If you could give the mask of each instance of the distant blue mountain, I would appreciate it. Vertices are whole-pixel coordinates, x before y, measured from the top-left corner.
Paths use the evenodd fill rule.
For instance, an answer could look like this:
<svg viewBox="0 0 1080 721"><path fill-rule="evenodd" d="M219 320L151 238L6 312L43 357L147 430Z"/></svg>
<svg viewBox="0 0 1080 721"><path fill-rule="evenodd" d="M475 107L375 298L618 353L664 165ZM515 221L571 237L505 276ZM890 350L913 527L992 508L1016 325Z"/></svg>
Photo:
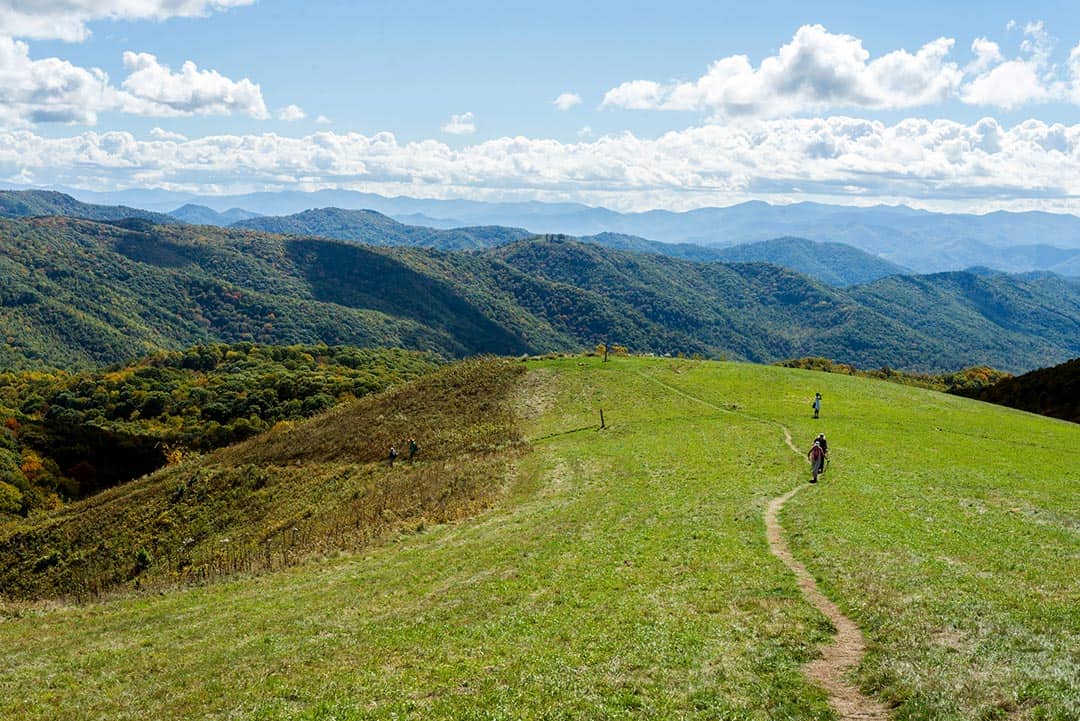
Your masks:
<svg viewBox="0 0 1080 721"><path fill-rule="evenodd" d="M188 203L169 212L168 215L185 223L194 224L224 226L262 216L259 214L239 208L231 208L223 212L216 211L206 206Z"/></svg>
<svg viewBox="0 0 1080 721"><path fill-rule="evenodd" d="M71 192L75 197L88 202L123 205L166 211L184 203L199 203L219 212L238 207L262 215L287 215L319 207L374 210L407 223L441 228L492 225L526 228L531 232L583 236L611 233L643 237L658 241L725 247L789 236L848 245L917 272L939 272L981 265L1010 272L1045 270L1076 276L1080 267L1080 216L1039 212L996 212L983 215L934 213L901 206L854 207L807 203L772 205L757 200L733 206L678 212L658 210L629 214L575 203L512 202L508 203L392 197L343 190L263 192L244 195L205 197L152 190L111 193Z"/></svg>

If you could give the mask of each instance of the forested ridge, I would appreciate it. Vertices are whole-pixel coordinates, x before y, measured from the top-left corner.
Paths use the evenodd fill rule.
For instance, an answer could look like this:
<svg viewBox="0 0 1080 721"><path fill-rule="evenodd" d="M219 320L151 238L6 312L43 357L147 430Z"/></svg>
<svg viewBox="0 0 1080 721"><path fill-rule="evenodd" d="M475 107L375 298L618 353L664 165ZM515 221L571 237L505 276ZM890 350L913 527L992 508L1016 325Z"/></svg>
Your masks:
<svg viewBox="0 0 1080 721"><path fill-rule="evenodd" d="M561 236L541 236L483 251L455 252L413 247L385 247L203 226L156 225L140 219L106 223L56 217L0 221L0 363L14 368L89 368L167 349L222 342L296 343L414 348L457 358L484 352L507 355L580 350L603 342L623 344L636 353L690 354L765 362L815 355L859 366L942 371L983 364L1015 373L1080 355L1080 283L1048 275L1032 277L960 272L921 276L895 276L848 288L834 288L794 272L763 263L697 263L658 255L612 250Z"/></svg>

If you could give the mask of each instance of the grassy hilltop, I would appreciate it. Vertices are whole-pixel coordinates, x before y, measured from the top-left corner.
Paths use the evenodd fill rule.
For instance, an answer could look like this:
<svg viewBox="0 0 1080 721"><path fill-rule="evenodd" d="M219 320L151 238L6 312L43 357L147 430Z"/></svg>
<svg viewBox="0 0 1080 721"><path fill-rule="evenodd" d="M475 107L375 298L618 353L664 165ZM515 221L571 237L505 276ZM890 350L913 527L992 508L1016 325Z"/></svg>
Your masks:
<svg viewBox="0 0 1080 721"><path fill-rule="evenodd" d="M853 377L774 367L675 360L573 358L516 365L512 376L477 369L479 384L454 366L402 389L294 426L287 438L257 440L206 459L210 465L171 470L110 492L109 503L131 510L171 473L234 474L231 493L242 495L247 479L266 477L279 498L306 493L286 509L301 514L329 487L340 498L407 481L407 474L450 463L462 481L485 479L484 502L463 510L476 517L445 524L425 522L422 508L408 523L386 524L368 546L267 573L240 572L228 581L76 605L8 602L0 619L0 717L30 719L616 719L832 719L825 697L800 671L832 633L826 621L804 601L791 576L767 548L761 514L769 500L807 480L806 462L784 445L783 425L803 447L821 430L829 435L834 463L821 484L794 496L780 517L794 551L867 637L869 651L856 680L902 720L1071 719L1080 715L1080 600L1073 572L1080 556L1080 427L930 391ZM417 409L453 405L490 409L444 428L436 411L421 432L445 439L431 460L393 470L333 439L364 423L384 441L410 429ZM224 520L199 542L211 545L261 523L256 515ZM824 395L823 418L812 420L808 403L816 390ZM66 515L21 532L63 527ZM601 406L609 428L595 429ZM311 472L289 474L297 459ZM303 481L323 472L327 485ZM483 444L467 440L487 428Z"/></svg>

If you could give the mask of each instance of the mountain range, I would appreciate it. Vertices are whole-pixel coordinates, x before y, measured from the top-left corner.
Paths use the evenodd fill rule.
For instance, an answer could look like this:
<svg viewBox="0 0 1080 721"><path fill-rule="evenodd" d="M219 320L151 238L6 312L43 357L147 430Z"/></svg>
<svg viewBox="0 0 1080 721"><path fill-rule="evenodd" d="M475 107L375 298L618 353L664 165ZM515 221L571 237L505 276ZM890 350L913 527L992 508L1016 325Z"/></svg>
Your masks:
<svg viewBox="0 0 1080 721"><path fill-rule="evenodd" d="M764 263L699 263L659 255L622 251L557 236L519 240L481 251L454 252L418 247L376 247L345 242L185 224L157 225L139 218L109 223L60 217L0 220L3 252L0 256L0 363L7 367L55 366L75 368L119 361L162 348L182 348L205 342L319 343L414 348L455 356L491 353L510 355L581 350L602 342L622 344L637 352L698 354L766 362L801 356L822 356L863 367L891 366L916 370L951 370L979 363L1017 372L1080 356L1080 283L1047 274L1035 277L960 272L921 276L895 276L848 288L835 288L794 272Z"/></svg>
<svg viewBox="0 0 1080 721"><path fill-rule="evenodd" d="M680 212L661 210L625 213L573 203L493 202L392 197L342 190L266 192L226 196L201 196L158 190L100 193L72 190L74 196L89 202L130 205L165 213L185 203L198 203L219 211L237 207L263 215L288 215L319 207L375 210L407 223L445 229L459 226L498 225L525 228L533 233L560 233L581 236L608 232L638 236L658 241L728 246L792 236L823 242L841 242L922 274L982 265L1007 272L1046 270L1069 276L1080 276L1080 217L1042 212L995 212L982 215L938 213L901 206L835 206L813 203L771 205L760 201Z"/></svg>
<svg viewBox="0 0 1080 721"><path fill-rule="evenodd" d="M62 194L48 191L9 193L0 206L0 216L19 217L54 215L109 220L132 216L152 220L250 229L276 233L340 239L381 246L394 245L419 246L450 250L490 248L532 236L526 229L501 226L483 226L441 229L403 224L376 211L333 208L314 209L288 216L258 216L236 208L220 213L204 206L188 204L165 215L119 206L101 206L82 203ZM765 261L807 274L831 285L850 285L910 271L872 255L839 243L818 243L798 238L783 238L727 248L708 247L687 243L665 243L623 234L602 233L580 237L582 241L619 249L664 255L701 262L727 261L734 262Z"/></svg>

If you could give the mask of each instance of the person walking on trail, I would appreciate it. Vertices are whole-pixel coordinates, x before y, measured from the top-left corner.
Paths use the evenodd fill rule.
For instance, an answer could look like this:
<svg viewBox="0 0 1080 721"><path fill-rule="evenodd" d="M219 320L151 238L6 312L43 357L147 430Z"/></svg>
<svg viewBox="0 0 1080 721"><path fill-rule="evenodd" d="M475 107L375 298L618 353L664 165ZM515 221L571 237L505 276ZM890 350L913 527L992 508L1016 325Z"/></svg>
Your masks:
<svg viewBox="0 0 1080 721"><path fill-rule="evenodd" d="M388 459L388 466L393 467L396 460L399 454L395 446L391 445L389 450Z"/></svg>
<svg viewBox="0 0 1080 721"><path fill-rule="evenodd" d="M823 472L825 457L825 453L819 442L815 441L807 456L811 463L812 478L810 483L817 483L819 474Z"/></svg>
<svg viewBox="0 0 1080 721"><path fill-rule="evenodd" d="M418 450L418 445L414 437L410 437L408 440L408 461L412 462Z"/></svg>
<svg viewBox="0 0 1080 721"><path fill-rule="evenodd" d="M828 446L825 435L824 433L819 433L816 439L816 441L821 447L826 457L828 456Z"/></svg>
<svg viewBox="0 0 1080 721"><path fill-rule="evenodd" d="M819 418L822 397L820 393L816 393L812 405L814 412L813 418Z"/></svg>

